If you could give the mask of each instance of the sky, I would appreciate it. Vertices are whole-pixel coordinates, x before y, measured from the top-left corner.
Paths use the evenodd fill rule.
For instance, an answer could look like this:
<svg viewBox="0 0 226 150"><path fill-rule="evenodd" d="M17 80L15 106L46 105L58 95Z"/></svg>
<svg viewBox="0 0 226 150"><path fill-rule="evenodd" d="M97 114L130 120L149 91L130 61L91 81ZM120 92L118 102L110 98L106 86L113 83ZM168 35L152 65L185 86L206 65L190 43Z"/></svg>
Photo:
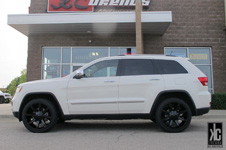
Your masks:
<svg viewBox="0 0 226 150"><path fill-rule="evenodd" d="M18 31L8 25L7 24L7 18L8 14L28 14L29 10L28 8L30 5L30 0L0 0L1 4L0 11L0 88L6 88L13 79L19 76L20 76L20 72L24 69L26 69L27 61L28 37L24 35Z"/></svg>

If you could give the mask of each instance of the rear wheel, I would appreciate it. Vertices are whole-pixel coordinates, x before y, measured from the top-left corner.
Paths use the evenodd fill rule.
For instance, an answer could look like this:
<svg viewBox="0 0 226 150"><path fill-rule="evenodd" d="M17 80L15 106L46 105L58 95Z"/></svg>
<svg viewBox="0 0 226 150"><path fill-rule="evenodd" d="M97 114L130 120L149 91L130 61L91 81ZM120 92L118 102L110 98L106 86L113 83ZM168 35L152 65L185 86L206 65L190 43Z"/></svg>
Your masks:
<svg viewBox="0 0 226 150"><path fill-rule="evenodd" d="M22 119L25 126L29 131L36 133L40 133L49 131L52 127L53 128L56 123L58 119L56 110L53 104L46 99L34 99L25 105L25 106L22 113Z"/></svg>
<svg viewBox="0 0 226 150"><path fill-rule="evenodd" d="M183 100L176 98L169 98L164 101L158 106L156 114L156 121L164 131L169 132L180 132L185 130L189 125L191 121L191 117L192 117L191 111L188 105Z"/></svg>

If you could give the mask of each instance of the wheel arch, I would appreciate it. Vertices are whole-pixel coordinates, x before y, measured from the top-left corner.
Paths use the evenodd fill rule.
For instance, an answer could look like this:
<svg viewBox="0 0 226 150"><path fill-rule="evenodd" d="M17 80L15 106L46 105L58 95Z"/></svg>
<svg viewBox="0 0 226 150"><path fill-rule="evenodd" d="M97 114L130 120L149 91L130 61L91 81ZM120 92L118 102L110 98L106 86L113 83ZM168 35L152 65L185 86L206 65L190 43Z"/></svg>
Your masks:
<svg viewBox="0 0 226 150"><path fill-rule="evenodd" d="M59 117L62 117L63 116L63 112L61 107L56 97L53 93L49 92L33 92L35 93L30 93L24 96L24 97L20 106L19 111L19 118L18 118L20 122L22 119L22 112L26 104L34 99L39 98L47 99L48 101L52 102L58 111Z"/></svg>
<svg viewBox="0 0 226 150"><path fill-rule="evenodd" d="M157 108L161 102L168 98L179 98L185 102L187 103L191 110L192 114L192 116L198 115L197 114L197 112L195 104L192 98L188 92L183 90L171 90L167 91L164 91L159 93L156 98L152 106L150 111L151 117L152 118L156 117L155 116L155 111L156 113Z"/></svg>

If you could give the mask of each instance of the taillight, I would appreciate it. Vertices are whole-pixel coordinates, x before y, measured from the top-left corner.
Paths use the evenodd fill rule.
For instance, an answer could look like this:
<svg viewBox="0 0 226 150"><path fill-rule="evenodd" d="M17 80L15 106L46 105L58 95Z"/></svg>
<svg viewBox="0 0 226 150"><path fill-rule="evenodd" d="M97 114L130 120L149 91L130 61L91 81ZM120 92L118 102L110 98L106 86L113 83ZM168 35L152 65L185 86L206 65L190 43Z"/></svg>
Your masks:
<svg viewBox="0 0 226 150"><path fill-rule="evenodd" d="M202 85L204 86L208 86L208 77L200 77L198 78Z"/></svg>

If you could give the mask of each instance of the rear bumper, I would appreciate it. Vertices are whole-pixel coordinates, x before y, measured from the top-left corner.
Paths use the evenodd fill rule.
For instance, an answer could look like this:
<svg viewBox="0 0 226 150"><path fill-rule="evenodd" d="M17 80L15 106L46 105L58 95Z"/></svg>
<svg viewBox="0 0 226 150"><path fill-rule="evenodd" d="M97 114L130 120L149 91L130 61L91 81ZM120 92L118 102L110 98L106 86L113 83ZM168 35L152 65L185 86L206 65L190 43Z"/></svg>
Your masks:
<svg viewBox="0 0 226 150"><path fill-rule="evenodd" d="M196 116L198 116L208 113L210 109L210 107L205 107L207 108L200 108L196 110L197 114L196 112Z"/></svg>

